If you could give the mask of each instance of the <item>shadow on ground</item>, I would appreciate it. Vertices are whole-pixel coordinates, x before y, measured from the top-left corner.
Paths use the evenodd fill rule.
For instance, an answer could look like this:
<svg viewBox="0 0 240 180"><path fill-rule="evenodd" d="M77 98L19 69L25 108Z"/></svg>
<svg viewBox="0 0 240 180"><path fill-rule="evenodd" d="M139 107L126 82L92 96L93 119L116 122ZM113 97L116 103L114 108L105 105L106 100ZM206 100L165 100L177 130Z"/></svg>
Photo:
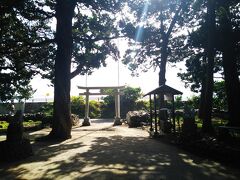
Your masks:
<svg viewBox="0 0 240 180"><path fill-rule="evenodd" d="M126 137L117 135L96 137L92 137L91 135L97 132L92 132L75 138L69 141L58 144L44 143L38 142L34 144L35 156L29 158L23 161L14 163L6 164L0 167L0 171L1 177L11 178L44 179L63 179L67 178L72 179L86 179L88 180L95 179L99 180L104 179L132 179L181 179L192 180L198 179L202 180L207 179L237 179L237 174L235 174L227 168L220 165L220 164L198 158L194 156L188 155L184 152L168 145L160 143L146 137Z"/></svg>

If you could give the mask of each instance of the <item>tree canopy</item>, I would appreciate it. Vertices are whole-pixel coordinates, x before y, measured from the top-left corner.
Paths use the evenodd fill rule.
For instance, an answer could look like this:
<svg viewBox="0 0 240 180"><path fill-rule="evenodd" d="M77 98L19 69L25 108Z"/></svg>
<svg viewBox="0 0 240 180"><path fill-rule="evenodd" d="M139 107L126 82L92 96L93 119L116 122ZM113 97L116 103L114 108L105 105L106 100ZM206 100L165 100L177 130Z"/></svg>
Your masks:
<svg viewBox="0 0 240 180"><path fill-rule="evenodd" d="M44 78L48 78L52 80L54 87L54 114L53 131L49 134L55 138L71 138L70 103L70 89L71 79L79 74L92 73L94 69L106 65L105 60L110 56L115 60L119 58L119 52L114 40L121 37L129 38L129 46L123 61L135 73L144 72L152 68L159 68L159 85L166 84L166 68L168 61L175 65L180 61L185 61L187 70L179 75L194 92L201 92L199 115L203 121L205 132L211 132L211 116L214 93L214 76L219 75L223 76L228 109L230 117L228 125L240 126L238 106L240 99L240 89L239 76L240 66L239 35L240 3L236 0L200 0L196 1L190 0L151 0L147 1L141 0L134 1L116 0L97 1L87 0L45 0L37 1L15 0L11 1L3 0L0 4L0 81L1 85L0 92L0 101L12 99L16 94L26 98L32 90L29 84L34 75L40 74ZM56 22L56 27L52 27L52 22Z"/></svg>
<svg viewBox="0 0 240 180"><path fill-rule="evenodd" d="M48 18L53 14L43 10L43 4L32 1L26 2L22 1L13 6L9 7L5 14L1 14L0 19L0 39L0 80L1 84L0 93L0 100L3 101L11 99L16 95L24 96L25 92L33 90L29 85L30 81L35 74L40 73L44 74L43 72L52 70L52 60L54 56L54 46L49 44L51 36L51 29L48 23Z"/></svg>
<svg viewBox="0 0 240 180"><path fill-rule="evenodd" d="M178 1L180 0L172 1L157 1L154 0L150 1L134 1L129 2L129 7L132 14L136 14L134 20L130 19L127 22L126 26L123 31L125 33L132 39L129 42L129 48L126 53L124 61L125 64L129 64L129 69L136 73L139 69L144 72L153 67L159 69L159 85L165 84L166 81L165 76L166 69L166 65L168 61L176 62L176 53L180 56L179 51L180 44L184 44L183 43L182 39L176 37L181 35L182 28L184 23L187 19L184 14L189 10L189 3L192 1Z"/></svg>

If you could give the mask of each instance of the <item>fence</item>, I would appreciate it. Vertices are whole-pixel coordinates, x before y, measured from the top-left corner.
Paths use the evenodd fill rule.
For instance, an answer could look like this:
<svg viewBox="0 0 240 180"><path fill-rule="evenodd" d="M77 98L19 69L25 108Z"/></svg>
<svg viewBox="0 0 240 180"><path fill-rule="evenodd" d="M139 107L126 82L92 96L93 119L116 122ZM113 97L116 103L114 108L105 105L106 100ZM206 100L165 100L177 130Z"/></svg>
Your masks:
<svg viewBox="0 0 240 180"><path fill-rule="evenodd" d="M24 113L34 113L39 111L42 106L48 103L49 102L26 102L25 104ZM12 104L7 103L0 103L0 114L6 114L11 113L12 109L11 108ZM19 103L13 103L13 104L15 107L19 106Z"/></svg>

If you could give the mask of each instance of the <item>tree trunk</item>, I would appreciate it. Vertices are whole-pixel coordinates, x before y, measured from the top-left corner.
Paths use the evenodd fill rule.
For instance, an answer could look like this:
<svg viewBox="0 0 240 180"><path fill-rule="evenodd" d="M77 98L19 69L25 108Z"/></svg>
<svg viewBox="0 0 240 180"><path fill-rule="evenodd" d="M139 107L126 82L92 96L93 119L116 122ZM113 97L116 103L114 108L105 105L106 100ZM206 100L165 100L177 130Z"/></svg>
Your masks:
<svg viewBox="0 0 240 180"><path fill-rule="evenodd" d="M168 54L167 55L167 50L168 40L166 39L163 40L163 45L161 51L161 62L159 68L160 68L159 75L159 86L165 85L166 81L166 66ZM162 94L163 95L159 95L160 107L160 108L164 108L165 105L164 100L164 95Z"/></svg>
<svg viewBox="0 0 240 180"><path fill-rule="evenodd" d="M55 65L54 93L54 106L53 119L52 130L49 135L52 139L66 139L71 138L71 132L72 124L70 114L71 114L70 105L70 76L71 68L72 48L73 44L72 35L72 20L74 12L75 4L77 2L70 0L57 0L56 9L57 26L56 31L57 51Z"/></svg>
<svg viewBox="0 0 240 180"><path fill-rule="evenodd" d="M237 73L237 69L235 57L233 57L232 51L231 47L226 47L223 52L223 63L225 79L225 84L227 97L229 116L229 121L228 125L232 126L236 126L240 127L240 119L239 121L240 115L239 107L240 99L240 86L238 77Z"/></svg>
<svg viewBox="0 0 240 180"><path fill-rule="evenodd" d="M159 69L160 67L159 76L159 86L164 85L165 85L166 81L166 71L167 55L167 45L166 47L164 46L163 45L161 52L161 61L160 65Z"/></svg>
<svg viewBox="0 0 240 180"><path fill-rule="evenodd" d="M168 55L168 45L170 36L177 21L179 17L183 7L183 3L180 2L180 4L178 8L176 10L172 20L167 30L165 32L165 30L162 17L162 10L160 9L161 12L159 13L161 14L160 17L161 19L160 30L162 38L161 56L161 62L159 68L160 68L159 77L159 86L167 84L166 83L166 66ZM164 95L160 95L159 100L160 98L160 108L162 108L165 106L164 103Z"/></svg>
<svg viewBox="0 0 240 180"><path fill-rule="evenodd" d="M203 65L202 70L203 68L202 72L203 70L202 74L203 72L202 76L201 91L200 97L199 108L198 116L202 121L205 117L205 107L206 101L205 103L206 83L206 69L205 67L207 62L206 57L206 53L204 53L203 60Z"/></svg>
<svg viewBox="0 0 240 180"><path fill-rule="evenodd" d="M207 26L208 30L207 34L208 38L207 47L207 67L206 80L205 99L205 106L203 115L204 119L203 120L202 131L205 133L212 133L213 131L212 120L211 122L212 114L213 94L213 83L214 85L213 78L213 70L214 66L215 50L214 45L215 37L214 39L215 33L216 20L215 15L215 0L208 0L207 5Z"/></svg>
<svg viewBox="0 0 240 180"><path fill-rule="evenodd" d="M202 121L205 117L205 112L204 114L205 110L205 106L206 102L205 103L205 98L206 94L205 96L206 90L206 82L204 78L202 81L201 93L200 96L199 109L198 116Z"/></svg>
<svg viewBox="0 0 240 180"><path fill-rule="evenodd" d="M224 10L225 8L225 13L221 19L220 18L220 23L221 35L223 47L223 64L225 80L225 84L227 97L228 108L229 114L229 121L228 125L232 126L236 126L240 127L240 113L239 109L240 97L240 84L238 76L237 65L235 48L234 39L235 38L232 31L231 21L229 18L229 7L223 5Z"/></svg>

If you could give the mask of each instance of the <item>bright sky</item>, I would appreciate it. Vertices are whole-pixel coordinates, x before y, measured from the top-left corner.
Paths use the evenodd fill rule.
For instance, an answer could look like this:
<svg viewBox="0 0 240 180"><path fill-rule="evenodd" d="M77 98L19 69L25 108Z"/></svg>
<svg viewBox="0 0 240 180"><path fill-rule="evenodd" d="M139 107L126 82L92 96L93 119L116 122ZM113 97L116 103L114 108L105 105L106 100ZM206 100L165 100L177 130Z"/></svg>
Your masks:
<svg viewBox="0 0 240 180"><path fill-rule="evenodd" d="M129 69L124 65L120 61L120 81L119 85L128 85L132 87L140 87L144 94L158 87L158 68L157 71L150 70L146 73L142 73L139 77L132 77ZM107 61L107 67L103 67L95 70L92 74L87 77L87 86L118 86L118 62L113 61L109 58ZM170 86L183 92L183 100L193 95L193 94L190 90L185 88L183 83L177 76L178 70L180 66L184 70L183 65L179 65L179 67L172 68L169 64L167 67L167 72L166 76L167 80L166 84ZM40 98L45 98L46 94L49 93L49 98L53 98L53 87L49 87L50 82L47 80L43 80L39 77L37 77L32 80L32 85L34 89L38 89L37 90L33 97L37 99ZM79 93L77 86L86 86L86 76L78 76L71 80L71 95L78 95ZM126 47L125 45L121 47ZM123 52L123 50L120 51Z"/></svg>
<svg viewBox="0 0 240 180"><path fill-rule="evenodd" d="M149 70L148 72L144 73L137 77L132 77L130 72L126 66L120 63L120 81L119 85L127 85L133 87L141 87L143 94L144 94L158 87L158 68L154 73L154 70ZM96 69L94 73L87 78L87 86L118 86L118 63L108 58L107 63L107 67L99 68L101 69ZM179 72L178 68L185 69L183 63L177 67L174 68L169 65L167 66L166 75L167 80L166 84L174 88L183 92L183 100L193 95L193 94L190 90L185 88L183 82L177 77L177 73ZM41 99L41 100L46 98L46 94L48 94L48 99L53 99L53 87L49 86L51 82L47 80L43 80L39 77L35 77L31 83L34 89L38 90L34 95L34 99ZM86 76L78 76L71 80L71 95L77 96L79 93L77 86L86 86ZM124 53L128 46L126 41L122 40L117 40L116 42L119 48L121 56L122 58ZM55 29L55 25L56 23L54 18L52 25L52 28ZM143 12L144 12L148 9L144 9Z"/></svg>

